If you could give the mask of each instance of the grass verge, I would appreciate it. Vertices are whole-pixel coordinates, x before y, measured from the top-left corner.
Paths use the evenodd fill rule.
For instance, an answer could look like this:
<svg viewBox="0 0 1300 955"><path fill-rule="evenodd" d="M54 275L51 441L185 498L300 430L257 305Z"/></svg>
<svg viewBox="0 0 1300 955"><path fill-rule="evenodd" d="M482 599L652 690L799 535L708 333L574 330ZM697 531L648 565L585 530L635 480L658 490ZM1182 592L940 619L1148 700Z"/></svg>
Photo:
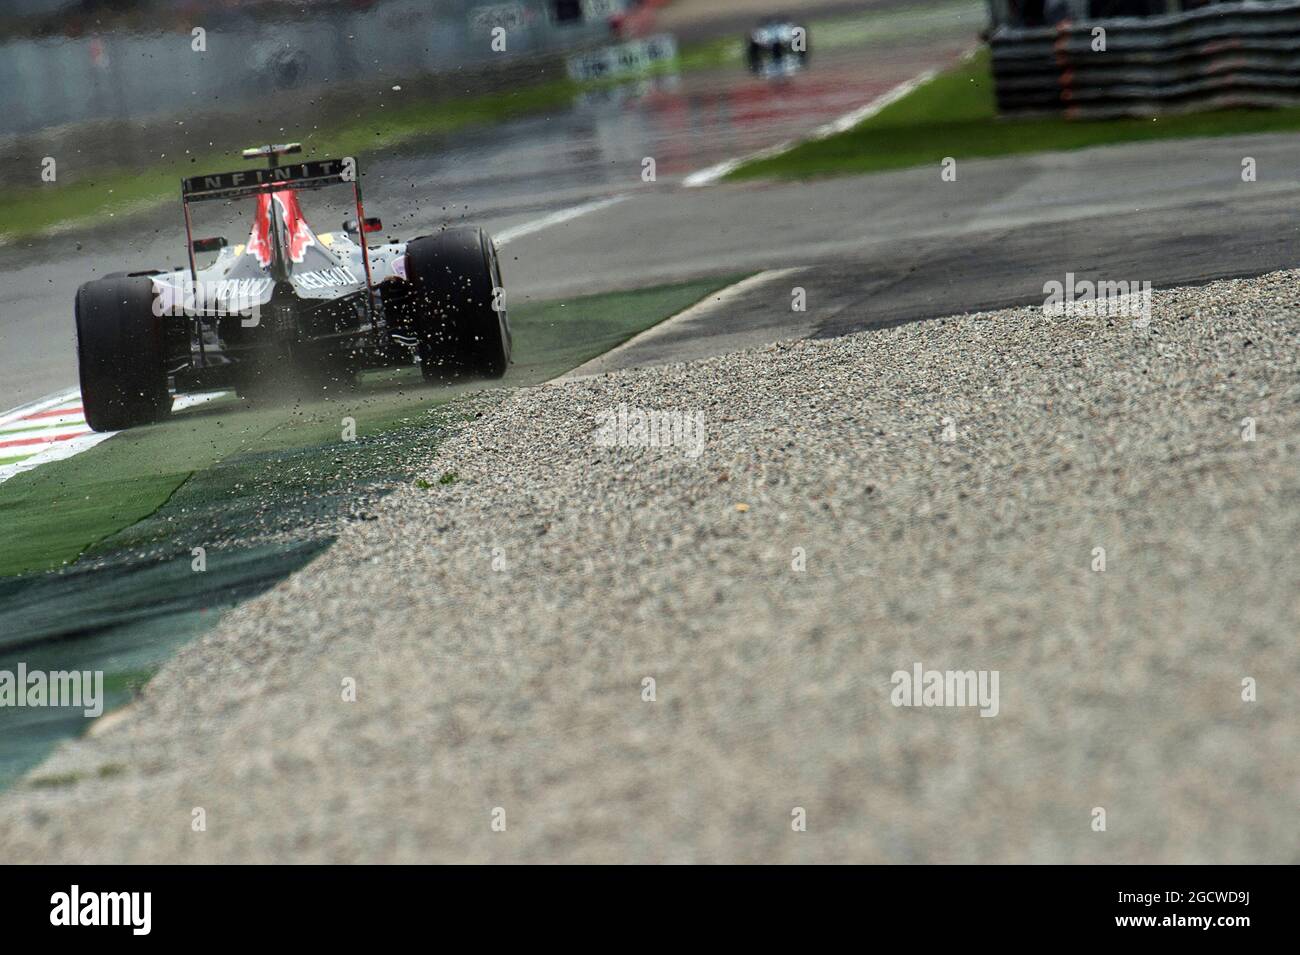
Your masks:
<svg viewBox="0 0 1300 955"><path fill-rule="evenodd" d="M850 130L821 140L806 142L782 154L741 165L726 178L733 180L764 178L804 179L822 176L856 174L940 163L944 157L977 158L1077 149L1118 143L1300 130L1300 108L1269 110L1229 110L1152 118L1081 121L1055 117L1001 120L996 112L988 51L983 51L909 94Z"/></svg>
<svg viewBox="0 0 1300 955"><path fill-rule="evenodd" d="M368 376L359 389L327 401L250 408L232 398L194 407L163 424L127 431L68 460L21 473L0 485L0 519L7 531L0 539L0 577L59 567L159 509L191 476L235 456L261 455L339 442L343 417L355 419L358 435L371 436L417 420L426 410L440 406L467 389L435 389L424 386L416 368ZM579 365L688 306L731 281L714 280L585 297L573 301L517 305L511 314L516 359L502 383L511 386L541 382Z"/></svg>
<svg viewBox="0 0 1300 955"><path fill-rule="evenodd" d="M402 483L415 483L430 494L458 480L451 470L426 481L416 477L430 450L456 421L492 399L492 394L455 401L465 390L428 388L413 369L371 376L358 390L336 400L247 410L232 398L193 408L160 425L123 433L66 461L52 463L0 483L0 520L8 523L0 550L0 669L102 671L105 712L130 701L173 650L215 624L226 610L264 591L317 556L346 522L367 520L376 501ZM734 281L721 279L518 307L511 312L517 361L503 385L536 384L577 366ZM44 759L55 744L86 729L88 721L79 709L0 707L0 790ZM356 420L356 441L342 441L342 417ZM78 781L41 777L31 785L76 785ZM203 571L195 571L195 547L203 547Z"/></svg>

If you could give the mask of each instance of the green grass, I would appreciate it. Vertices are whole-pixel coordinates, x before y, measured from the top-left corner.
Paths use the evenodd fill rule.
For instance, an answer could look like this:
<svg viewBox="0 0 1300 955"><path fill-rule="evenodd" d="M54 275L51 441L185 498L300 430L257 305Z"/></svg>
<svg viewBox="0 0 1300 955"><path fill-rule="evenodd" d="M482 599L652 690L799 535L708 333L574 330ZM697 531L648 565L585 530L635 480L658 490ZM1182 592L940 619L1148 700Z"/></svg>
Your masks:
<svg viewBox="0 0 1300 955"><path fill-rule="evenodd" d="M862 173L938 164L946 157L977 158L1077 149L1117 143L1300 130L1300 108L1269 110L1230 110L1153 118L1085 121L1060 118L1004 119L997 118L987 49L977 54L850 130L818 141L804 143L781 155L744 164L729 174L728 179L780 178L797 179Z"/></svg>
<svg viewBox="0 0 1300 955"><path fill-rule="evenodd" d="M125 432L78 455L19 474L0 485L0 522L7 530L0 538L0 578L59 567L149 518L196 476L227 462L322 446L343 447L341 422L346 416L355 420L357 436L365 439L420 421L427 411L444 404L465 390L429 388L422 383L417 369L369 375L360 388L328 401L247 407L231 397L179 413L166 423ZM565 303L524 304L511 310L515 360L502 385L532 385L574 368L730 283L729 278L585 297ZM230 493L253 500L263 492L253 483L240 489L235 481ZM302 482L317 494L316 476ZM443 475L440 483L455 481L455 475ZM112 546L127 546L119 535ZM286 484L299 476L286 472Z"/></svg>

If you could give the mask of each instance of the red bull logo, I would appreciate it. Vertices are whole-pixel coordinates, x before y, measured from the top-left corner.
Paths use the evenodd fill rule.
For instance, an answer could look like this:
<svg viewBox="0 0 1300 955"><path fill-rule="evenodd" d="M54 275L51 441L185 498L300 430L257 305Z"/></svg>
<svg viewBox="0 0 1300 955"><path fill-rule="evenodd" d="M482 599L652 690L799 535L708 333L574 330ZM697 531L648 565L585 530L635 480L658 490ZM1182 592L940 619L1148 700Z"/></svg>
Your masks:
<svg viewBox="0 0 1300 955"><path fill-rule="evenodd" d="M247 246L248 253L254 256L262 267L269 267L273 258L273 243L271 237L271 211L273 202L278 208L284 231L289 259L295 263L302 263L308 247L315 243L315 238L302 213L296 193L291 190L282 190L269 194L258 195L257 210Z"/></svg>

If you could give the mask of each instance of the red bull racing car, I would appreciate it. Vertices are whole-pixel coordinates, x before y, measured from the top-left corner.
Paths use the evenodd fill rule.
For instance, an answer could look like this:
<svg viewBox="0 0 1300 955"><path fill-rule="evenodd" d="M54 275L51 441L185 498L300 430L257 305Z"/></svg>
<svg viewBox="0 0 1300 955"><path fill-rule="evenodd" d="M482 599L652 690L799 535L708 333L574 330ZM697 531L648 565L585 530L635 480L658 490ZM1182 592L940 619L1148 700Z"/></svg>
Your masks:
<svg viewBox="0 0 1300 955"><path fill-rule="evenodd" d="M170 414L173 394L228 388L252 392L260 383L287 377L324 388L351 381L362 369L418 364L428 382L502 377L511 359L511 338L497 253L489 236L477 227L456 227L405 242L370 245L365 236L382 228L379 219L366 219L355 159L285 162L282 157L302 151L297 143L244 150L245 159L267 159L267 167L188 178L181 183L189 268L116 273L80 286L75 307L81 392L87 423L97 431L119 430L159 420ZM194 239L190 204L206 200L255 200L252 228L245 244L230 247L224 238ZM300 193L335 185L351 186L355 214L339 233L316 233L306 221L299 202ZM215 262L198 269L196 255L214 253Z"/></svg>

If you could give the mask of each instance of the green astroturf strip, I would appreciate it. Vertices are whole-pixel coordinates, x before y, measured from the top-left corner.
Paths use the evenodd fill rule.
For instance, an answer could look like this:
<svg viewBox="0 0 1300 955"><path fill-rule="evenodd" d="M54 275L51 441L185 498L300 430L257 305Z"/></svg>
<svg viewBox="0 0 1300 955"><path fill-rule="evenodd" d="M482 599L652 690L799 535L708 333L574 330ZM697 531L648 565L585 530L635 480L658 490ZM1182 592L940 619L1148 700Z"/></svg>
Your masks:
<svg viewBox="0 0 1300 955"><path fill-rule="evenodd" d="M105 711L127 703L174 650L213 625L227 609L264 591L317 556L330 542L331 529L399 484L414 480L418 466L460 416L454 398L465 390L427 388L415 368L369 375L360 387L333 400L250 408L231 396L197 406L161 425L124 432L68 460L48 464L0 484L0 564L8 575L71 563L56 570L0 577L0 669L103 671ZM735 281L729 278L513 308L515 362L503 384L527 385L559 375ZM0 790L40 764L57 742L83 732L89 722L80 709L0 707ZM124 767L102 765L82 778L31 774L28 785L55 788L75 786L123 771ZM342 418L355 420L356 440L342 441ZM205 570L193 570L194 547L204 548Z"/></svg>
<svg viewBox="0 0 1300 955"><path fill-rule="evenodd" d="M236 455L266 453L340 442L342 418L354 418L359 435L373 435L394 426L415 421L417 416L465 391L425 387L416 369L370 376L359 389L332 400L253 406L229 398L192 408L162 424L128 431L64 461L52 462L0 483L0 577L58 567L154 512L194 474ZM506 385L533 384L561 374L694 303L732 280L721 279L576 299L566 303L526 304L511 309L515 361L504 381Z"/></svg>
<svg viewBox="0 0 1300 955"><path fill-rule="evenodd" d="M647 328L697 303L710 294L743 278L736 276L583 298L568 302L556 302L524 306L519 310L526 320L515 321L511 311L514 339L515 362L505 382L542 381L554 377L606 352Z"/></svg>
<svg viewBox="0 0 1300 955"><path fill-rule="evenodd" d="M1269 110L1238 109L1153 118L1086 121L1060 118L1000 119L996 114L988 51L984 50L850 130L818 141L805 143L781 155L744 164L729 174L728 179L775 178L804 178L861 173L939 163L946 157L972 158L1075 149L1128 142L1300 130L1300 108Z"/></svg>
<svg viewBox="0 0 1300 955"><path fill-rule="evenodd" d="M0 632L0 669L15 673L20 662L31 670L102 672L104 713L129 702L173 651L214 624L228 608L261 592L320 553L328 539L212 552L206 573L193 573L189 553L138 561L119 561L106 567L81 568L62 573L0 579L0 609L6 624ZM0 712L0 790L40 762L61 740L80 734L89 724L83 709L63 707L1 707ZM37 774L32 785L62 784ZM113 770L101 766L95 775L109 775Z"/></svg>

